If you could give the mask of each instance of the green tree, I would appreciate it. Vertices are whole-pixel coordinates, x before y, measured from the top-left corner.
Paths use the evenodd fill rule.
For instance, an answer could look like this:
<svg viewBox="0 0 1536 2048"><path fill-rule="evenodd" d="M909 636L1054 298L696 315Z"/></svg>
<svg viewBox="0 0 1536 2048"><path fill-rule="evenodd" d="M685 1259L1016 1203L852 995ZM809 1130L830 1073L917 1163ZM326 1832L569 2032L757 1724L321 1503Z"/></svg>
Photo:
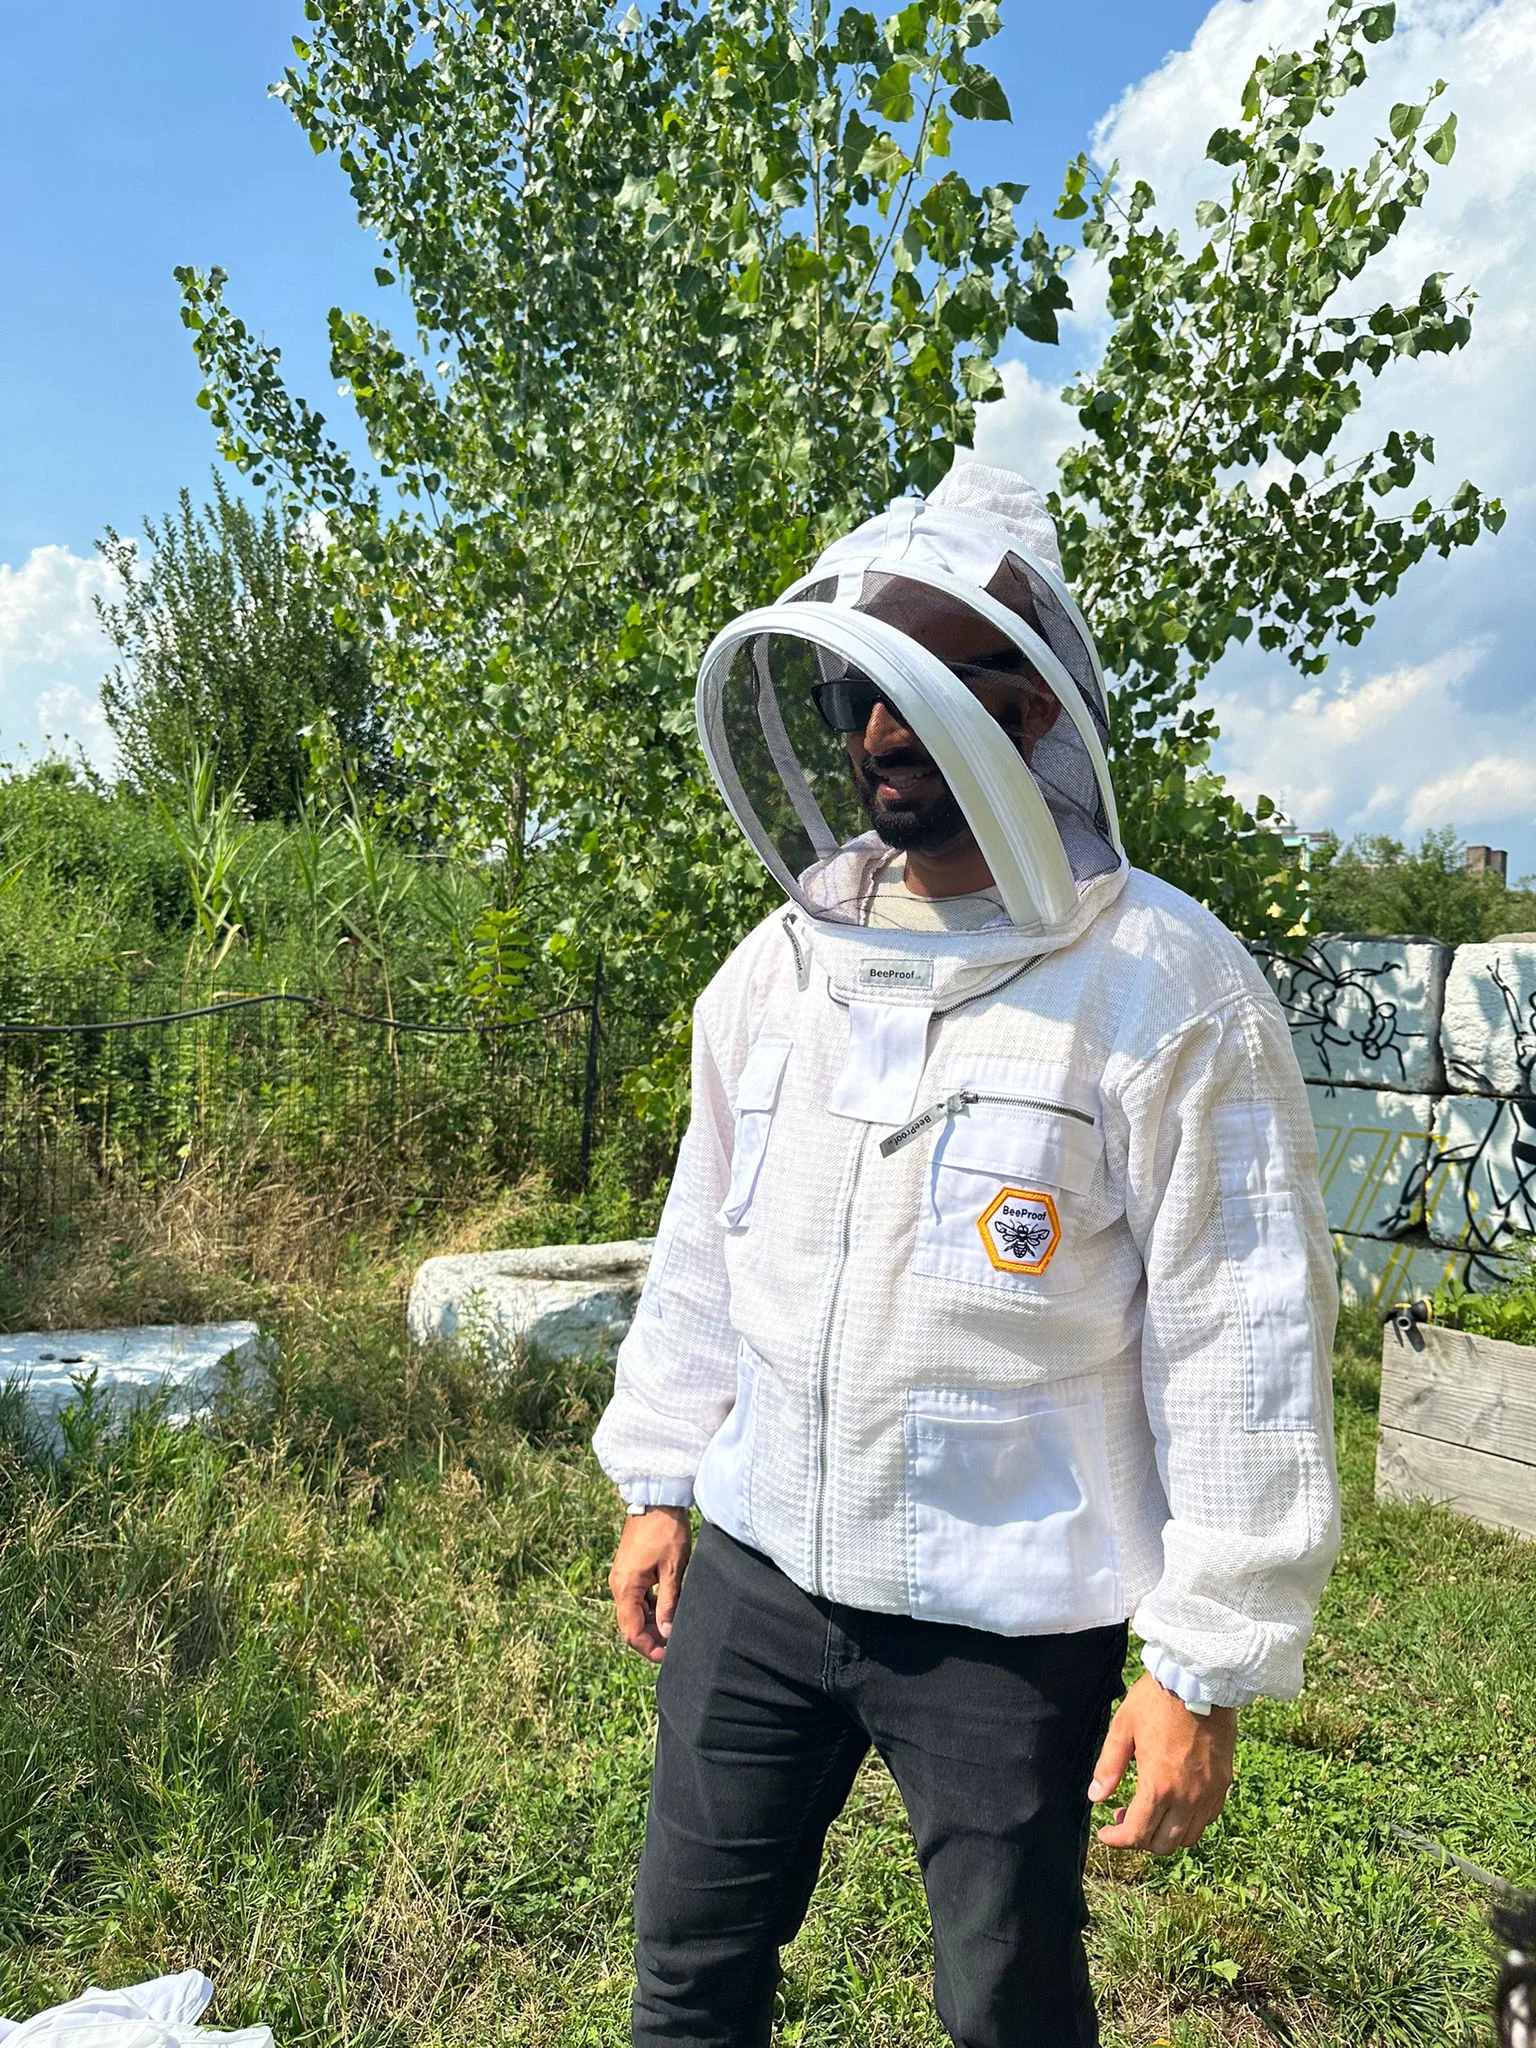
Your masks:
<svg viewBox="0 0 1536 2048"><path fill-rule="evenodd" d="M556 952L602 944L613 967L685 995L769 897L756 863L721 822L691 739L692 671L714 628L783 587L827 537L905 485L931 486L999 387L993 359L1009 333L1053 340L1068 250L1018 226L1019 186L973 190L944 164L955 120L1006 118L1006 101L973 52L998 24L992 0L918 0L885 22L815 0L669 0L615 23L606 8L489 0L307 0L311 31L279 90L319 152L333 151L386 255L379 279L409 288L412 332L406 344L360 314L331 314L332 365L360 417L376 482L368 482L225 299L223 273L178 273L223 452L326 514L336 538L330 566L388 684L392 720L408 758L445 791L467 838L507 842L515 917ZM1454 133L1402 108L1372 166L1334 174L1306 130L1364 76L1363 46L1392 33L1392 9L1336 3L1314 51L1266 59L1211 153L1235 168L1229 205L1201 210L1206 240L1191 256L1151 221L1152 195L1072 167L1058 212L1108 264L1115 328L1102 366L1071 389L1090 438L1064 463L1057 496L1065 547L1114 672L1117 769L1134 853L1248 929L1298 914L1298 886L1278 840L1227 796L1206 763L1214 728L1194 691L1225 645L1250 633L1315 668L1328 637L1358 638L1373 603L1426 547L1458 545L1499 515L1466 486L1449 504L1379 518L1372 493L1409 489L1429 447L1405 433L1346 469L1329 467L1363 369L1467 339L1468 308L1433 282L1417 304L1355 319L1326 312L1331 294L1392 239ZM1283 482L1256 496L1246 477L1278 459Z"/></svg>
<svg viewBox="0 0 1536 2048"><path fill-rule="evenodd" d="M1131 854L1251 933L1295 919L1300 875L1286 863L1264 800L1250 818L1206 767L1217 728L1197 686L1228 647L1252 636L1309 675L1323 671L1330 640L1356 646L1404 575L1431 549L1443 555L1502 525L1503 509L1465 481L1437 501L1422 483L1435 452L1429 437L1404 429L1366 448L1341 449L1345 427L1361 405L1363 382L1420 353L1458 350L1470 339L1472 294L1433 274L1413 301L1361 310L1367 265L1389 245L1455 148L1455 115L1433 116L1443 82L1421 104L1392 107L1388 134L1362 168L1331 168L1313 131L1366 77L1365 49L1394 33L1394 7L1332 0L1325 31L1309 49L1261 57L1245 85L1238 124L1215 131L1205 154L1232 173L1225 197L1198 205L1193 247L1155 219L1155 194L1140 181L1126 194L1081 158L1070 168L1058 216L1084 219L1083 241L1106 266L1113 328L1100 365L1067 389L1087 438L1062 458L1056 502L1065 564L1115 679L1116 786Z"/></svg>
<svg viewBox="0 0 1536 2048"><path fill-rule="evenodd" d="M367 657L359 642L338 632L313 549L304 544L294 512L272 499L256 514L214 474L212 501L199 511L183 489L176 514L145 524L146 551L109 528L97 547L121 581L121 601L97 606L121 660L102 686L102 703L130 785L157 796L179 789L205 767L219 789L255 818L294 816L306 788L311 730L320 724L370 788L385 784L390 761Z"/></svg>
<svg viewBox="0 0 1536 2048"><path fill-rule="evenodd" d="M1510 890L1495 872L1471 873L1466 867L1465 848L1451 829L1427 832L1414 851L1387 835L1366 835L1346 845L1326 843L1314 857L1308 880L1309 925L1313 930L1428 936L1453 944L1481 941L1514 930L1536 930L1536 897L1527 886Z"/></svg>
<svg viewBox="0 0 1536 2048"><path fill-rule="evenodd" d="M1064 254L1016 227L1017 185L976 192L944 164L955 120L1003 118L1007 103L973 51L997 26L992 0L921 0L890 21L777 0L670 0L613 26L606 7L312 0L313 30L281 90L317 149L336 152L360 210L410 290L414 333L407 347L359 315L332 314L331 349L396 510L360 477L316 413L283 389L278 361L225 306L222 275L181 274L213 415L234 460L324 506L337 536L334 567L391 683L392 718L411 759L452 796L466 837L509 844L519 916L557 948L602 945L613 972L650 975L674 1002L771 898L757 863L721 826L691 733L692 671L716 625L781 588L829 534L911 482L931 484L972 432L975 402L1000 388L991 360L1009 332L1053 337Z"/></svg>

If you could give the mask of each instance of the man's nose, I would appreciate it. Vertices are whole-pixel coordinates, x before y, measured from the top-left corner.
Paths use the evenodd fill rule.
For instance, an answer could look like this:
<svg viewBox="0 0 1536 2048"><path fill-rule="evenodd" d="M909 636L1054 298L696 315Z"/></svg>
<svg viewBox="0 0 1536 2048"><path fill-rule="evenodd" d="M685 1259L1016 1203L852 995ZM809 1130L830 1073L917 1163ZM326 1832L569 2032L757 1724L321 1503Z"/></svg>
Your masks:
<svg viewBox="0 0 1536 2048"><path fill-rule="evenodd" d="M905 746L920 745L914 732L883 699L878 699L875 704L866 723L863 740L866 751L877 756Z"/></svg>

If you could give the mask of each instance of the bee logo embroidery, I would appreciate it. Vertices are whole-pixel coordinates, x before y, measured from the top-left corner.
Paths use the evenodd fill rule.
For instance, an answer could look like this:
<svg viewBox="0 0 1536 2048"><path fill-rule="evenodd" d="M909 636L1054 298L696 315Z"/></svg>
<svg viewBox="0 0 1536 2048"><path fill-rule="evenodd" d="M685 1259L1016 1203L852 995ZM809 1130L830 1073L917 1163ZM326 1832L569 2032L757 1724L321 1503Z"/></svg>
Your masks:
<svg viewBox="0 0 1536 2048"><path fill-rule="evenodd" d="M978 1228L989 1262L999 1271L1030 1275L1043 1274L1061 1242L1061 1226L1054 1199L1047 1191L1007 1186L998 1193L978 1219Z"/></svg>

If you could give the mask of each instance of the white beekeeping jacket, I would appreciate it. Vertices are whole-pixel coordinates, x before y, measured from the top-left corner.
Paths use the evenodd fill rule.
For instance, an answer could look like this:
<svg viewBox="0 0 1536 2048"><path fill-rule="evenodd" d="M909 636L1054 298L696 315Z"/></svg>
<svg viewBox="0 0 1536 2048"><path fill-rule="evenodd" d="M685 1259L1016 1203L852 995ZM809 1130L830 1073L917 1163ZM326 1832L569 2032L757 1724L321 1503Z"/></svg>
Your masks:
<svg viewBox="0 0 1536 2048"><path fill-rule="evenodd" d="M1104 687L1089 633L1063 584L1044 505L1022 480L974 465L840 540L781 602L735 622L705 656L698 700L704 749L733 813L791 900L739 945L696 1006L692 1111L646 1285L595 1446L630 1504L690 1504L813 1592L849 1605L1018 1634L1064 1632L1132 1618L1155 1674L1194 1706L1296 1692L1314 1609L1339 1541L1329 1369L1337 1296L1308 1108L1283 1016L1242 946L1200 906L1124 862L1107 769ZM876 928L865 921L888 851L858 809L841 740L820 718L810 692L853 671L873 680L941 769L990 867L1000 905L993 923L967 932ZM1011 740L946 664L908 634L960 606L1027 657L1032 738Z"/></svg>

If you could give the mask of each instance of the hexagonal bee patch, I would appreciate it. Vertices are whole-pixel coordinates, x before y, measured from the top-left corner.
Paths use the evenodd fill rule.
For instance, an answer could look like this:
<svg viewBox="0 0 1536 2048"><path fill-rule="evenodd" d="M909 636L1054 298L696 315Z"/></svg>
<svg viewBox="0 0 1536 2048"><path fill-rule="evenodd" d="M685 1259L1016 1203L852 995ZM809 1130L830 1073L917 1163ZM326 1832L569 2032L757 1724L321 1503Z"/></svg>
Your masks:
<svg viewBox="0 0 1536 2048"><path fill-rule="evenodd" d="M1053 1196L1045 1190L1003 1187L978 1219L978 1228L990 1263L999 1271L1029 1275L1043 1274L1061 1243L1061 1226Z"/></svg>

